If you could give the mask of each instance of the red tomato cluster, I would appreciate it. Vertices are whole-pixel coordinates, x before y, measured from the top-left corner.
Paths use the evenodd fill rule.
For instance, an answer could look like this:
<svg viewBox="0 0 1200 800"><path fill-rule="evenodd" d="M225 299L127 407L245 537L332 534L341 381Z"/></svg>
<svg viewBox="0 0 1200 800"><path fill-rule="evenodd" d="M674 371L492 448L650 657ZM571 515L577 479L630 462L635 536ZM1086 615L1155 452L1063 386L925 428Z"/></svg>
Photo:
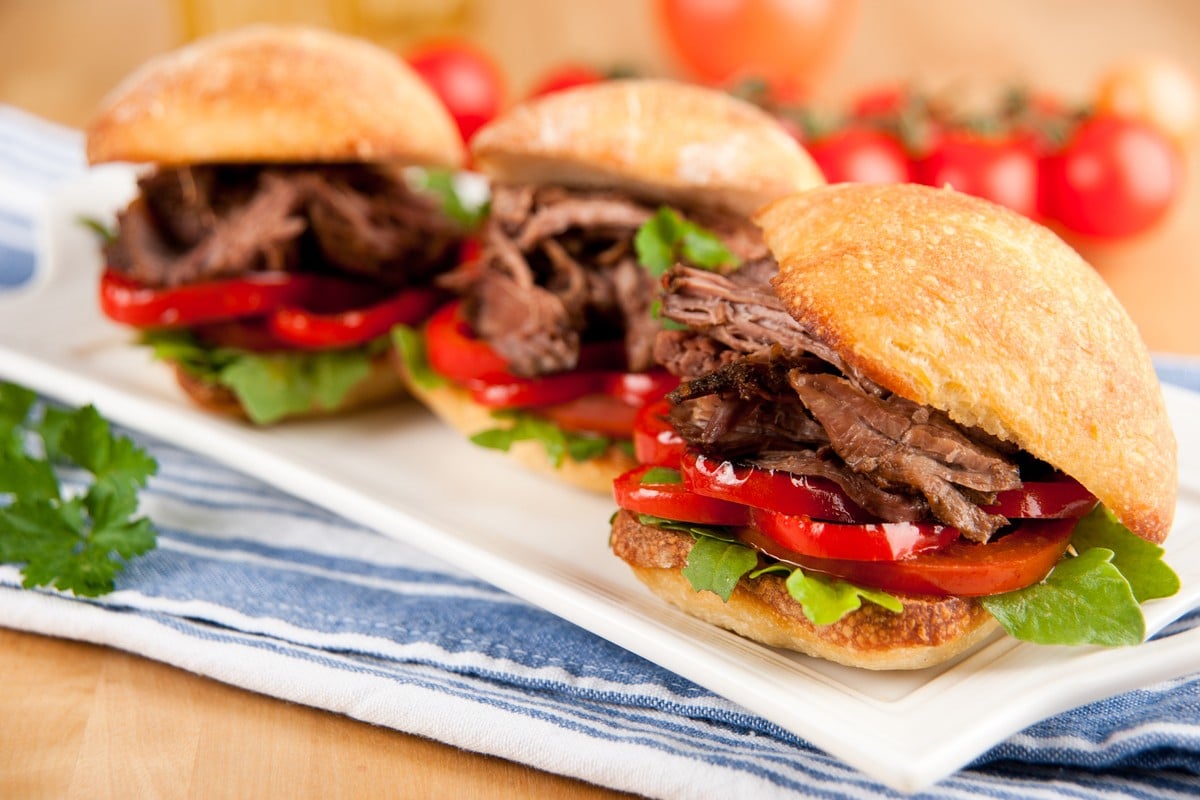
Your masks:
<svg viewBox="0 0 1200 800"><path fill-rule="evenodd" d="M1014 91L989 112L962 113L944 98L928 97L904 86L889 86L862 94L834 124L817 125L808 109L779 107L773 110L788 119L830 182L913 182L953 188L1003 204L1027 216L1075 234L1100 239L1117 239L1144 233L1162 220L1182 193L1185 162L1179 145L1184 127L1177 115L1159 124L1143 103L1141 116L1126 114L1099 100L1089 109L1068 109L1046 97L1032 98Z"/></svg>

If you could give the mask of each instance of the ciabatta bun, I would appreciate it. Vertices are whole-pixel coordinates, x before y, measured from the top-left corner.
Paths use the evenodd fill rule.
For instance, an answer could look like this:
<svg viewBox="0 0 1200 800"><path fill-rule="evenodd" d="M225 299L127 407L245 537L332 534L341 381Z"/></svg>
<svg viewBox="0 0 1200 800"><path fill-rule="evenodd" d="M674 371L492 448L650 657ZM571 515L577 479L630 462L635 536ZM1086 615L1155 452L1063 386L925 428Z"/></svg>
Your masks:
<svg viewBox="0 0 1200 800"><path fill-rule="evenodd" d="M566 457L558 467L554 465L541 442L532 441L518 441L504 454L526 469L576 487L598 493L611 494L613 479L637 465L632 457L618 446L611 446L600 456L582 462ZM407 371L400 364L397 371L405 376L408 392L451 428L468 437L481 431L506 426L506 422L493 416L490 410L476 403L466 390L449 383L430 388L409 379Z"/></svg>
<svg viewBox="0 0 1200 800"><path fill-rule="evenodd" d="M1047 462L1081 482L1133 532L1156 543L1166 538L1173 519L1177 488L1176 443L1150 357L1133 322L1098 274L1050 230L998 205L948 189L909 185L843 185L798 194L769 205L754 217L780 266L774 287L794 317L810 331L835 348L850 365L885 388L918 403L940 409L960 424L979 427Z"/></svg>
<svg viewBox="0 0 1200 800"><path fill-rule="evenodd" d="M685 206L708 205L746 216L769 200L825 183L821 172L811 158L774 118L759 108L719 91L666 80L632 79L598 83L555 93L521 104L481 129L472 139L471 152L475 166L496 183L550 184L576 188L615 188L649 200Z"/></svg>
<svg viewBox="0 0 1200 800"><path fill-rule="evenodd" d="M462 164L464 153L461 138L448 112L419 76L395 54L361 39L319 29L296 26L256 25L210 36L150 60L106 96L87 132L87 157L91 164L114 161L179 165L204 163L289 162L386 162L454 167Z"/></svg>
<svg viewBox="0 0 1200 800"><path fill-rule="evenodd" d="M710 591L696 592L681 572L695 539L690 535L641 524L634 513L622 509L613 519L610 545L615 554L628 564L636 577L662 599L700 619L771 646L793 650L849 666L879 670L919 669L942 663L975 646L1000 628L976 599L948 597L898 596L905 608L899 614L867 602L832 625L815 625L805 616L801 607L788 593L782 576L775 574L741 578L727 602Z"/></svg>

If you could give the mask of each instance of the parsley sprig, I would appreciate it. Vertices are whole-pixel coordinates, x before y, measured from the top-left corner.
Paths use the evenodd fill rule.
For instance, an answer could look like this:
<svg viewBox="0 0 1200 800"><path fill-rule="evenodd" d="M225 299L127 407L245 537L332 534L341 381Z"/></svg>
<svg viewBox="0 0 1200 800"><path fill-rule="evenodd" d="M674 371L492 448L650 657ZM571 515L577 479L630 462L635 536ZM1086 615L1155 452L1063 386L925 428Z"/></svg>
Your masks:
<svg viewBox="0 0 1200 800"><path fill-rule="evenodd" d="M0 562L21 564L24 588L48 586L82 596L96 597L114 590L115 578L129 560L156 547L156 532L146 517L135 517L138 507L137 492L158 469L156 461L126 437L114 435L109 424L91 404L72 411L38 404L35 393L16 384L0 382ZM63 476L70 477L72 470L85 472L92 479L82 492L64 491Z"/></svg>

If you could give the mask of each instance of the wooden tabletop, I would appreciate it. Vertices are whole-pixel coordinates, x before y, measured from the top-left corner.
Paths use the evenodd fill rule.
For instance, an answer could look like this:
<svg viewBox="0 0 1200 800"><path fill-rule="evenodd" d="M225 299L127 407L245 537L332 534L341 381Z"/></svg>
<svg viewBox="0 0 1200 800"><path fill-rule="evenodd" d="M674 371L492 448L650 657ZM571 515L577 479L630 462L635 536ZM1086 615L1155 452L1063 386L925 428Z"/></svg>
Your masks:
<svg viewBox="0 0 1200 800"><path fill-rule="evenodd" d="M254 694L115 650L0 628L0 797L365 796L456 796L585 798L618 796L596 787L331 714ZM1079 94L1114 57L1152 49L1167 53L1200 72L1200 5L1186 0L1109 0L1100 7L1075 0L1015 0L965 9L956 0L864 0L858 32L824 89L831 96L890 77L964 73L1037 81L1047 89ZM0 5L0 99L68 125L83 125L104 91L145 58L177 44L183 35L172 5L155 0L108 0L102 12L83 16L74 0L8 0ZM643 0L504 0L446 0L418 5L440 9L495 49L511 73L514 92L542 68L572 57L599 64L634 63L651 73L670 69ZM1076 243L1125 304L1152 350L1200 355L1200 159L1192 148L1187 196L1159 229L1132 242L1100 246ZM278 4L188 0L177 7L214 13ZM297 6L325 9L322 0L310 0Z"/></svg>

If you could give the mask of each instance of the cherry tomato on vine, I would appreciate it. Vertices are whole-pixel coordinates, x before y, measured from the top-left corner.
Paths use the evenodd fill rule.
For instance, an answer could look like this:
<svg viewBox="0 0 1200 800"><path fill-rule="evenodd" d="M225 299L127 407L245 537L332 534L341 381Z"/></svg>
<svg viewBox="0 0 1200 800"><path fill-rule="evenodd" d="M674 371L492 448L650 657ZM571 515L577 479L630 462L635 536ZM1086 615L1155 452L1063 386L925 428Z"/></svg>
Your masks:
<svg viewBox="0 0 1200 800"><path fill-rule="evenodd" d="M943 133L931 152L916 164L916 179L923 184L939 187L949 185L958 191L993 201L1032 218L1039 217L1039 192L1040 160L1036 145L1030 138L1018 136L985 137L971 132L951 130Z"/></svg>
<svg viewBox="0 0 1200 800"><path fill-rule="evenodd" d="M1162 132L1143 122L1112 116L1096 116L1081 124L1061 152L1045 161L1045 202L1048 213L1071 232L1098 238L1122 238L1145 232L1162 220L1182 191L1184 166L1180 153Z"/></svg>
<svg viewBox="0 0 1200 800"><path fill-rule="evenodd" d="M818 165L829 183L849 182L864 183L910 183L913 178L912 166L903 145L893 136L874 128L851 126L805 143L806 148Z"/></svg>
<svg viewBox="0 0 1200 800"><path fill-rule="evenodd" d="M464 40L459 39L432 40L419 45L405 55L405 59L430 86L442 101L455 121L464 141L468 141L475 132L498 114L503 104L505 91L503 75L496 63L483 50Z"/></svg>
<svg viewBox="0 0 1200 800"><path fill-rule="evenodd" d="M1194 77L1178 63L1164 57L1143 56L1119 64L1099 80L1096 92L1095 105L1097 115L1113 115L1142 121L1163 132L1179 146L1184 147L1195 139L1200 130L1200 90Z"/></svg>

